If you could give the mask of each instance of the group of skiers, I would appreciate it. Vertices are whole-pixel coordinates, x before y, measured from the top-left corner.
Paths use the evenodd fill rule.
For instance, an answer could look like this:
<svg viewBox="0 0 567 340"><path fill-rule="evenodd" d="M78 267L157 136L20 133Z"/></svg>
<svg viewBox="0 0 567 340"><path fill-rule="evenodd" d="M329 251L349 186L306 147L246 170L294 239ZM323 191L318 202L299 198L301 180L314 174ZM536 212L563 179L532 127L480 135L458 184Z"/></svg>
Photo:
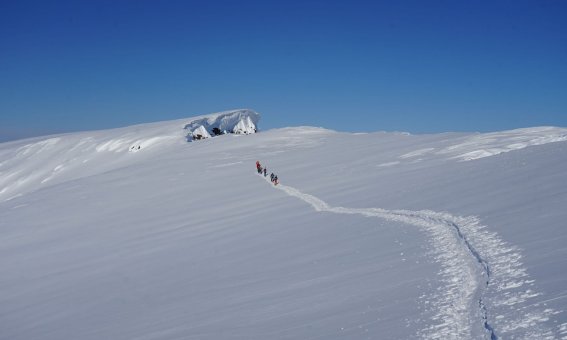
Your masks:
<svg viewBox="0 0 567 340"><path fill-rule="evenodd" d="M262 173L264 177L267 177L267 169L266 167L262 167L259 161L257 161L256 164L256 166L258 174L262 175ZM279 181L278 180L278 176L273 173L271 173L270 176L271 181L274 185L278 185Z"/></svg>

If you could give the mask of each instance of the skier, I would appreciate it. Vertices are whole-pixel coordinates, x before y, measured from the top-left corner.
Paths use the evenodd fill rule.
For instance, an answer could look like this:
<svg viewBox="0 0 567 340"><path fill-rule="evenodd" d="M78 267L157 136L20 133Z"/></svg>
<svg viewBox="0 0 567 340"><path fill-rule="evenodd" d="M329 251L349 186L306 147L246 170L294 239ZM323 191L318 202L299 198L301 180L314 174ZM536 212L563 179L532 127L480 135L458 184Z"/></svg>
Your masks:
<svg viewBox="0 0 567 340"><path fill-rule="evenodd" d="M274 185L278 185L279 181L278 183L278 179L277 175L275 176L273 181Z"/></svg>
<svg viewBox="0 0 567 340"><path fill-rule="evenodd" d="M265 166L263 170L264 176L265 178L267 175L267 169Z"/></svg>
<svg viewBox="0 0 567 340"><path fill-rule="evenodd" d="M257 171L260 175L262 171L262 167L259 161L256 162Z"/></svg>
<svg viewBox="0 0 567 340"><path fill-rule="evenodd" d="M271 178L271 182L274 182L274 175L275 177L274 173L271 173L270 178Z"/></svg>

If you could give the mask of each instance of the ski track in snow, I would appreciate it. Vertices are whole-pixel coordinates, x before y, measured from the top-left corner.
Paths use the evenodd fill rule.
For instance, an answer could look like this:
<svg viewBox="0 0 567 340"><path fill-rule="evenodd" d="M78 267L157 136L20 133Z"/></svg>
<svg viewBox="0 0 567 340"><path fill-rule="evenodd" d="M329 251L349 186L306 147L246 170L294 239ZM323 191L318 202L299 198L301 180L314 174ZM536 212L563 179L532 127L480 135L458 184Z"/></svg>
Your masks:
<svg viewBox="0 0 567 340"><path fill-rule="evenodd" d="M552 315L561 313L539 304L534 304L530 299L539 295L534 289L534 281L529 279L527 272L522 263L519 249L501 240L495 232L488 231L476 217L463 217L427 210L416 211L404 210L389 210L377 208L355 208L333 207L316 197L302 192L294 188L279 184L276 188L311 205L316 211L343 214L354 214L370 217L375 217L416 226L428 234L431 247L430 255L441 267L439 274L442 283L432 296L424 297L423 304L434 314L431 324L418 332L417 336L423 339L472 339L482 337L486 339L512 338L521 339L554 339L563 338L567 332L567 327L564 323L554 330L545 325Z"/></svg>

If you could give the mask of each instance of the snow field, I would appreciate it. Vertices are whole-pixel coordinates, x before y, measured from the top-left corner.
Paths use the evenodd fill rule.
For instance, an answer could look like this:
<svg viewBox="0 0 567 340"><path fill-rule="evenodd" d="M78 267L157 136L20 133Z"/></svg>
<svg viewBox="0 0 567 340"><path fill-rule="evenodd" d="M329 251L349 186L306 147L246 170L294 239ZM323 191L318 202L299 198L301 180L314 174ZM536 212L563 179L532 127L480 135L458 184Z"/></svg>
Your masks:
<svg viewBox="0 0 567 340"><path fill-rule="evenodd" d="M429 234L434 251L432 255L443 266L440 274L443 278L443 284L429 302L437 312L433 319L436 323L419 332L421 338L432 339L446 339L481 338L486 337L479 326L492 337L506 337L508 332L522 330L523 334L516 332L514 336L522 338L534 337L543 339L550 336L552 331L539 324L549 320L549 316L558 313L552 309L535 310L528 315L516 315L500 316L507 320L507 325L497 334L489 323L486 304L483 297L488 286L493 286L496 293L503 293L503 301L492 301L487 305L497 307L501 305L513 306L512 311L527 305L528 298L540 295L530 289L526 290L522 287L533 282L527 279L527 274L520 261L520 256L514 247L509 247L494 233L486 232L475 217L464 218L430 211L391 211L380 209L358 209L339 207L330 207L324 202L313 196L281 184L277 188L310 204L316 211L343 214L357 214L401 222L417 226ZM481 252L475 249L475 244L480 245Z"/></svg>
<svg viewBox="0 0 567 340"><path fill-rule="evenodd" d="M567 337L565 277L566 239L562 226L567 217L563 207L567 204L565 128L534 128L486 134L448 134L417 136L397 133L348 134L308 127L278 129L247 136L227 135L187 144L185 126L192 120L180 120L105 131L86 132L0 144L0 271L0 338L19 339L134 339L341 339L412 338L433 339L559 339ZM280 177L278 187L259 181L254 166L256 159ZM468 157L475 152L486 152L483 158ZM217 122L219 115L200 118Z"/></svg>

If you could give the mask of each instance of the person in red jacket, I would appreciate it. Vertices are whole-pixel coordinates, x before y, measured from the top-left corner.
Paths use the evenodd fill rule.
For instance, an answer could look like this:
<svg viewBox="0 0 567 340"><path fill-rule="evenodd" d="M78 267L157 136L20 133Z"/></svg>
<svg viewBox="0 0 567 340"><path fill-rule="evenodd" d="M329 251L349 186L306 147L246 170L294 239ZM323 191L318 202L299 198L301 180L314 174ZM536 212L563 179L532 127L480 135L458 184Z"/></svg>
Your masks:
<svg viewBox="0 0 567 340"><path fill-rule="evenodd" d="M262 167L259 161L256 162L257 171L260 175L262 172Z"/></svg>

